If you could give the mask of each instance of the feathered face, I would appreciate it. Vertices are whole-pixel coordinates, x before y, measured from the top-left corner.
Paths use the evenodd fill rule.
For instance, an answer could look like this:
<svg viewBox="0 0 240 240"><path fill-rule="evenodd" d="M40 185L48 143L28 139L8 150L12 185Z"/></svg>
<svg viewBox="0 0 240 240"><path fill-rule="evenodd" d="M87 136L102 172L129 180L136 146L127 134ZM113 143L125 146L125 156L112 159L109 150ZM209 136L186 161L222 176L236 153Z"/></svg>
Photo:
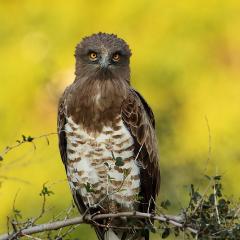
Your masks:
<svg viewBox="0 0 240 240"><path fill-rule="evenodd" d="M129 72L130 74L129 65L131 52L128 46L125 41L112 34L98 33L85 38L77 45L75 54L76 60L76 73L77 77L83 77L99 79L122 78L129 82Z"/></svg>

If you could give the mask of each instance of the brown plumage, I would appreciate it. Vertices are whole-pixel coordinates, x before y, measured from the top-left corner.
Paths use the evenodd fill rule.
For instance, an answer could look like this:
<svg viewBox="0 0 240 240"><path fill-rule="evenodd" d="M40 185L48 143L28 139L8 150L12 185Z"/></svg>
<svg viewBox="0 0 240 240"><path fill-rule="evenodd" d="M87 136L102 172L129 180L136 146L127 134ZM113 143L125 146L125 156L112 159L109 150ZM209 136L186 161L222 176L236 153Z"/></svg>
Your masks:
<svg viewBox="0 0 240 240"><path fill-rule="evenodd" d="M74 199L79 210L82 214L88 209L92 212L99 210L104 213L128 210L149 211L154 211L154 201L159 191L160 179L159 162L157 144L155 133L155 124L153 112L141 95L130 86L130 70L129 65L131 53L125 41L112 34L99 33L83 39L77 46L75 55L76 59L76 80L65 91L59 101L58 120L59 147L62 159L65 166ZM142 233L135 233L119 231L107 231L98 227L94 227L99 239L149 239L148 232ZM98 206L98 202L107 194L106 187L114 193ZM114 155L122 158L124 165L120 167L116 164ZM86 192L85 188L87 184L96 188L91 192ZM113 192L121 183L125 189L120 192ZM105 179L109 176L116 176L116 178L111 177L110 182L106 183ZM114 224L124 224L123 220L117 220ZM141 196L140 204L135 195ZM128 172L123 182L121 178Z"/></svg>

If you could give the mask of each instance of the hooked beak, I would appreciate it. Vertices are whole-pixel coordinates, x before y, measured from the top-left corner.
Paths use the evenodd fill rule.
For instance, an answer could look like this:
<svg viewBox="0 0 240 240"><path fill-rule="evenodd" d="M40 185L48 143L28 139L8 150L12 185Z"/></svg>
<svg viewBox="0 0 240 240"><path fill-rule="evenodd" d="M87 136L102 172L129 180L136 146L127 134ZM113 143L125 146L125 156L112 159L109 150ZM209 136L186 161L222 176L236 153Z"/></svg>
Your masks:
<svg viewBox="0 0 240 240"><path fill-rule="evenodd" d="M103 56L100 61L99 64L100 62L100 68L103 69L107 69L110 64L110 63L107 56Z"/></svg>

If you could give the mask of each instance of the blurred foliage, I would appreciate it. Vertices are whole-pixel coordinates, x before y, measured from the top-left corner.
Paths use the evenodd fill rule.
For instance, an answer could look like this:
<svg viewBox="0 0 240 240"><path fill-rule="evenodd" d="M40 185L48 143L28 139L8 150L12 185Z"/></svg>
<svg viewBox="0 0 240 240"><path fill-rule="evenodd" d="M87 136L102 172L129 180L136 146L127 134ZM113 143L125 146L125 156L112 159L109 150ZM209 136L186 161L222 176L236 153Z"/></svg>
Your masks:
<svg viewBox="0 0 240 240"><path fill-rule="evenodd" d="M56 131L56 106L59 95L74 78L74 48L82 37L99 31L116 33L128 42L133 52L131 64L132 72L132 84L141 92L152 107L156 116L158 137L161 155L162 185L160 200L171 199L173 211L187 205L186 186L192 182L201 189L204 179L203 174L212 175L216 173L224 176L227 194L239 198L240 145L240 112L239 108L240 96L240 32L238 31L240 23L240 2L236 0L193 1L189 0L167 2L154 0L110 1L93 1L80 0L60 1L0 0L0 63L1 67L0 76L1 81L0 94L0 145L1 149L11 144L23 134L34 136ZM38 192L43 183L48 182L55 193L49 201L49 214L54 216L71 204L71 195L65 179L65 173L58 153L56 136L50 136L48 146L44 140L39 139L35 151L31 143L10 153L0 163L0 232L6 230L6 216L11 213L15 194L19 191L15 205L27 216L37 215L41 201ZM94 233L87 227L80 227L81 239L94 239Z"/></svg>

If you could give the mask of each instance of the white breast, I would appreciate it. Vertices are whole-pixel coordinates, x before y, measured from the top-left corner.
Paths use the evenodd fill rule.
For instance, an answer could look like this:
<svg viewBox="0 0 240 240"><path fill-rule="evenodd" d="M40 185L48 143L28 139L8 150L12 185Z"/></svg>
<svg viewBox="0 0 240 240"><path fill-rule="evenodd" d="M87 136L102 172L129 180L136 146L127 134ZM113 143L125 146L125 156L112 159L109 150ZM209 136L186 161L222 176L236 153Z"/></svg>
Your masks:
<svg viewBox="0 0 240 240"><path fill-rule="evenodd" d="M132 137L120 118L116 128L104 127L101 133L95 134L90 134L81 127L81 126L74 123L71 117L69 117L65 126L65 128L67 139L67 151L68 161L67 172L70 185L73 190L79 190L85 204L88 205L93 206L99 203L99 201L108 196L108 198L114 207L116 203L124 208L133 209L139 192L140 185L139 172L139 168L135 161L134 150L134 142ZM119 166L118 157L121 157L120 164L123 160L123 166Z"/></svg>

